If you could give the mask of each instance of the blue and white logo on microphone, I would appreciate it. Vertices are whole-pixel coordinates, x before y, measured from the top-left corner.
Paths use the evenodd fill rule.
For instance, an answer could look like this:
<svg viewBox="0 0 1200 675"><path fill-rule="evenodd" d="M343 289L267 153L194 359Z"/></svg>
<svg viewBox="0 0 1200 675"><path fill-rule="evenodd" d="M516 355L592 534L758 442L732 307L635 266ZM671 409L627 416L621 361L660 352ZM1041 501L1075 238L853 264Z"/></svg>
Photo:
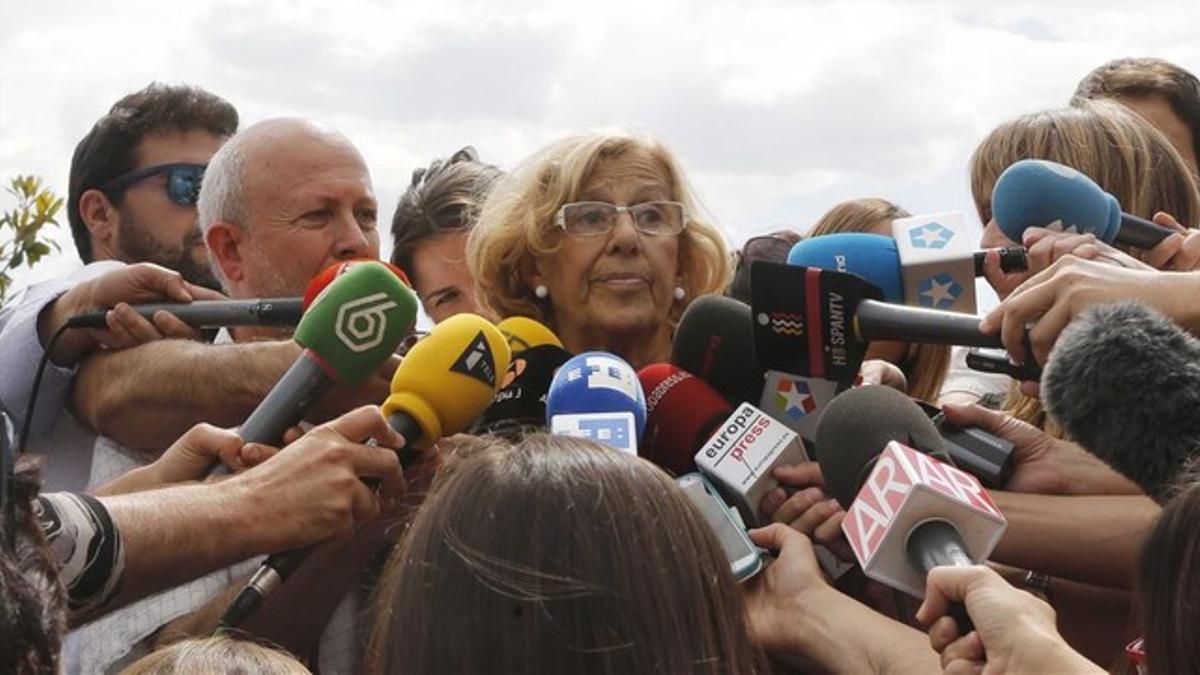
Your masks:
<svg viewBox="0 0 1200 675"><path fill-rule="evenodd" d="M938 309L951 309L955 302L964 293L964 288L947 273L943 272L920 282L918 286L918 295L921 306Z"/></svg>
<svg viewBox="0 0 1200 675"><path fill-rule="evenodd" d="M918 227L912 228L909 232L910 241L914 248L939 250L944 249L953 238L955 234L953 230L935 221L932 221Z"/></svg>
<svg viewBox="0 0 1200 675"><path fill-rule="evenodd" d="M604 413L583 413L554 415L551 420L551 434L589 439L633 455L637 455L637 432L634 414L627 412L608 412Z"/></svg>

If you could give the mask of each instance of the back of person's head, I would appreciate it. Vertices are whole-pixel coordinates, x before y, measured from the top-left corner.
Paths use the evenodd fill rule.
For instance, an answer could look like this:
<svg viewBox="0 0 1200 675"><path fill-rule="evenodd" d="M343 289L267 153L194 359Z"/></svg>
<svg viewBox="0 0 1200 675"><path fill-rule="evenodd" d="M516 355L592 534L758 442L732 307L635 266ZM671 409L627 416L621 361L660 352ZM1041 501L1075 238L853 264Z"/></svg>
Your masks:
<svg viewBox="0 0 1200 675"><path fill-rule="evenodd" d="M741 248L733 254L733 279L724 294L750 305L752 299L751 272L753 263L759 261L785 264L791 248L804 238L793 230L784 229L748 238Z"/></svg>
<svg viewBox="0 0 1200 675"><path fill-rule="evenodd" d="M1200 219L1200 197L1190 172L1180 155L1164 136L1141 117L1117 103L1105 100L1082 101L1076 106L1028 114L1004 123L991 132L977 148L971 160L971 179L972 193L981 222L987 223L992 219L991 196L996 180L1007 167L1021 159L1045 159L1069 166L1085 174L1118 199L1125 212L1148 219L1158 211L1166 211L1187 227L1195 227Z"/></svg>
<svg viewBox="0 0 1200 675"><path fill-rule="evenodd" d="M6 514L0 522L0 644L0 675L55 674L59 672L58 664L62 637L66 627L66 598L33 508L33 501L39 490L38 472L34 464L22 456L5 495L12 502L5 505Z"/></svg>
<svg viewBox="0 0 1200 675"><path fill-rule="evenodd" d="M225 100L198 87L153 83L142 90L129 94L115 103L106 115L100 118L75 148L70 169L67 208L68 218L77 250L84 263L92 262L93 254L89 230L79 210L80 196L89 189L97 189L134 168L137 160L136 153L141 140L150 134L199 130L223 137L233 136L238 126L237 110ZM114 194L112 198L119 207L120 195Z"/></svg>
<svg viewBox="0 0 1200 675"><path fill-rule="evenodd" d="M1072 99L1072 106L1087 100L1102 99L1126 99L1159 96L1165 99L1179 118L1192 131L1194 155L1200 159L1200 79L1190 72L1166 60L1150 57L1116 59L1098 67L1083 78L1079 83Z"/></svg>
<svg viewBox="0 0 1200 675"><path fill-rule="evenodd" d="M296 675L310 673L307 668L287 652L250 641L219 636L184 640L156 650L136 661L122 671L121 675L189 675L194 673L204 675Z"/></svg>
<svg viewBox="0 0 1200 675"><path fill-rule="evenodd" d="M1139 566L1139 602L1145 653L1150 674L1200 673L1200 642L1196 638L1196 626L1200 625L1200 483L1193 483L1191 487L1176 496L1162 511L1143 546Z"/></svg>
<svg viewBox="0 0 1200 675"><path fill-rule="evenodd" d="M392 220L391 230L393 239L392 263L400 267L415 285L416 281L412 256L418 245L436 235L452 231L466 231L472 228L478 218L478 213L492 186L503 173L496 167L480 161L477 152L469 146L459 150L447 160L436 160L428 167L418 168L413 172L411 184L400 198Z"/></svg>
<svg viewBox="0 0 1200 675"><path fill-rule="evenodd" d="M808 233L809 237L836 233L857 232L873 232L890 236L890 222L896 219L910 217L912 214L896 204L881 198L860 198L844 201L834 206L821 217ZM877 232L876 229L882 225L888 228L888 232Z"/></svg>
<svg viewBox="0 0 1200 675"><path fill-rule="evenodd" d="M389 562L378 590L375 621L368 657L375 672L540 673L749 673L761 669L760 654L749 641L741 600L723 551L702 517L668 476L648 462L582 439L535 434L512 446L499 439L482 440L468 456L451 462Z"/></svg>

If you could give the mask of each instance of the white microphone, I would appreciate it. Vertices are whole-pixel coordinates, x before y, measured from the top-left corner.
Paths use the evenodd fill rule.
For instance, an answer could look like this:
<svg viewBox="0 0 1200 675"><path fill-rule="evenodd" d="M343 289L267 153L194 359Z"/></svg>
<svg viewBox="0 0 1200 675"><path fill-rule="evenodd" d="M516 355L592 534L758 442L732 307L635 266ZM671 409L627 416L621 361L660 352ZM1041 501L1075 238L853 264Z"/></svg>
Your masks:
<svg viewBox="0 0 1200 675"><path fill-rule="evenodd" d="M969 240L962 212L945 212L893 220L892 229L900 262L905 305L975 314L977 309L975 290L976 271L975 248Z"/></svg>

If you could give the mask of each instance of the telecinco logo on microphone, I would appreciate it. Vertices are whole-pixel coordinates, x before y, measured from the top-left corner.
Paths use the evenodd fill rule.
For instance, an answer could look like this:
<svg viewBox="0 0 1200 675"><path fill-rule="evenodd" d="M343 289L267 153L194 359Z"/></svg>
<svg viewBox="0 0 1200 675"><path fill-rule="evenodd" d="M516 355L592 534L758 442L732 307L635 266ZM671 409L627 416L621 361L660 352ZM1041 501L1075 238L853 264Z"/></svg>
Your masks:
<svg viewBox="0 0 1200 675"><path fill-rule="evenodd" d="M955 235L954 231L938 222L934 221L914 228L909 231L910 240L914 248L939 250L945 248Z"/></svg>
<svg viewBox="0 0 1200 675"><path fill-rule="evenodd" d="M780 379L776 386L775 397L775 406L782 414L794 420L798 420L810 413L816 408L816 403L811 391L806 383L800 380L785 377Z"/></svg>
<svg viewBox="0 0 1200 675"><path fill-rule="evenodd" d="M347 348L356 353L360 353L379 346L385 337L387 326L386 312L399 306L385 293L381 292L345 303L339 307L335 324L335 334Z"/></svg>
<svg viewBox="0 0 1200 675"><path fill-rule="evenodd" d="M920 282L918 286L918 295L921 306L939 309L951 309L958 298L962 295L964 288L947 273L943 272Z"/></svg>

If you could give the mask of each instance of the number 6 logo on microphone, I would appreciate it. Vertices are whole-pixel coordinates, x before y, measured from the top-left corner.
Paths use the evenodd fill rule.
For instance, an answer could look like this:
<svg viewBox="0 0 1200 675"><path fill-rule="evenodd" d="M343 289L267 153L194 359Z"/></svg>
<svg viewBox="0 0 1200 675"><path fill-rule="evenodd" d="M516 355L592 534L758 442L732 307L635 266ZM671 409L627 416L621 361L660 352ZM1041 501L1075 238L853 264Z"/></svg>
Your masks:
<svg viewBox="0 0 1200 675"><path fill-rule="evenodd" d="M364 352L378 346L384 339L387 327L386 312L399 306L386 295L381 292L345 303L338 309L335 325L335 334L347 348L356 353Z"/></svg>

